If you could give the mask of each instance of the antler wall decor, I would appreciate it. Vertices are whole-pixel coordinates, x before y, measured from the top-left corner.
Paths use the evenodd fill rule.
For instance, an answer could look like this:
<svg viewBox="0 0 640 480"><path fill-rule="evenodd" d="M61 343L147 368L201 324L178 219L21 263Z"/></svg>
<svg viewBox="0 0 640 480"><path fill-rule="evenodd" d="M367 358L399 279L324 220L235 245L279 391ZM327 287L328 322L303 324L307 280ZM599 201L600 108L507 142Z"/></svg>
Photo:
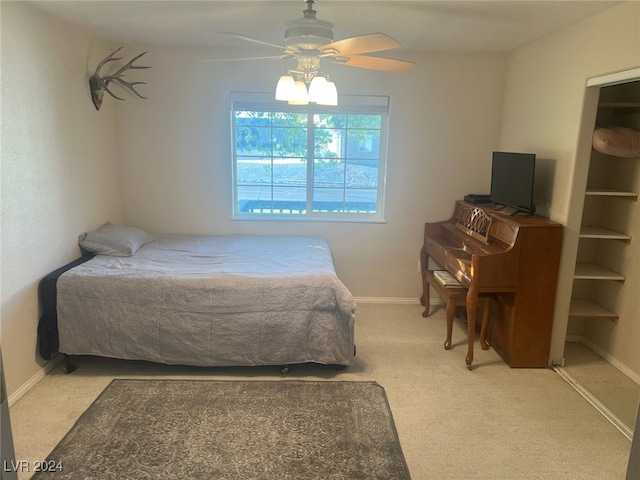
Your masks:
<svg viewBox="0 0 640 480"><path fill-rule="evenodd" d="M99 71L105 64L109 62L122 60L123 57L115 57L113 56L124 47L120 47L105 58L97 65L95 72L89 79L90 89L93 103L98 111L102 103L104 92L119 100L124 100L124 98L119 97L109 90L109 85L113 80L129 90L138 97L144 99L148 98L143 96L135 90L135 86L141 84L146 84L146 82L127 82L122 77L127 70L138 69L147 69L152 67L133 65L134 62L148 52L146 51L136 56L124 65L113 74L101 77Z"/></svg>

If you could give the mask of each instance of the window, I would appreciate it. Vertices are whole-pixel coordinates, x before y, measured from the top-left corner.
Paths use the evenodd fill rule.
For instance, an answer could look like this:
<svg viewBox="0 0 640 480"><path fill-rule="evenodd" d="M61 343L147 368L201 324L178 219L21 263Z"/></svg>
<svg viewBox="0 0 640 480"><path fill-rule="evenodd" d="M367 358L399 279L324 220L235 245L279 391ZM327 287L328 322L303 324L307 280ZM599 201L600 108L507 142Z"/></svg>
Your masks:
<svg viewBox="0 0 640 480"><path fill-rule="evenodd" d="M366 97L340 98L340 107L294 106L257 94L234 94L232 109L234 205L233 218L238 219L275 219L353 221L383 221L384 189L386 168L385 153L388 107L388 97Z"/></svg>

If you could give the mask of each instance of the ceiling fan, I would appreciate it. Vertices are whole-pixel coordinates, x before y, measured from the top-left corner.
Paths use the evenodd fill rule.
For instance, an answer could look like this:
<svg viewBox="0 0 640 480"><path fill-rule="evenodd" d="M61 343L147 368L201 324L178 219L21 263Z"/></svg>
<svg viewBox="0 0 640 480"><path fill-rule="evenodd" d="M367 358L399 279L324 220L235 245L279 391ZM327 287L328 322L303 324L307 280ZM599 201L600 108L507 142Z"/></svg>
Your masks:
<svg viewBox="0 0 640 480"><path fill-rule="evenodd" d="M321 72L320 65L321 61L361 68L393 72L400 72L412 69L414 62L363 54L392 50L401 46L397 41L383 33L373 33L334 41L334 24L317 18L312 4L317 0L305 0L307 7L303 12L303 18L292 20L285 23L284 45L277 45L237 33L219 32L242 40L276 48L282 51L280 55L239 59L238 60L274 59L279 60L297 60L297 67L281 77L276 90L276 99L298 104L305 104L309 101L327 105L337 105L337 93L334 84Z"/></svg>

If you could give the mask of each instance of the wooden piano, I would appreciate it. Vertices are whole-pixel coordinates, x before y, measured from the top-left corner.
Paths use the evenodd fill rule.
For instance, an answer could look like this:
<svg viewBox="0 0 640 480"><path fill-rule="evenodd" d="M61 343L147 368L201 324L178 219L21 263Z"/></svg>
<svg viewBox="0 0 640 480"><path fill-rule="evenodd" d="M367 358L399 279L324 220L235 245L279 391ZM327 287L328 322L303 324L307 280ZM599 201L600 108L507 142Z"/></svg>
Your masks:
<svg viewBox="0 0 640 480"><path fill-rule="evenodd" d="M468 290L466 302L469 334L469 344L466 362L469 369L473 360L473 353L478 295L491 293L495 299L487 338L490 344L511 367L548 367L562 234L562 225L535 215L508 215L492 206L478 205L457 201L451 218L445 221L425 224L424 242L421 252L421 265L423 284L423 295L420 300L429 312L430 284L434 277L426 272L435 269L445 269L457 278Z"/></svg>

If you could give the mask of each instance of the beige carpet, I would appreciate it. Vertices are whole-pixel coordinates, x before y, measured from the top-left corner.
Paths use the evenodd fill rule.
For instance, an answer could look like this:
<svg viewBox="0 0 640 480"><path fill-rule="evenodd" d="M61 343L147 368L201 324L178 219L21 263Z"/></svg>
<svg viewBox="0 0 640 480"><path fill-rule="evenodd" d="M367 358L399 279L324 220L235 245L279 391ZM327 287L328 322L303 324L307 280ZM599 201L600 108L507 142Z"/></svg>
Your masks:
<svg viewBox="0 0 640 480"><path fill-rule="evenodd" d="M565 349L565 370L578 382L617 417L624 424L632 430L635 424L640 396L640 386L583 344L575 342L567 342Z"/></svg>
<svg viewBox="0 0 640 480"><path fill-rule="evenodd" d="M321 366L297 366L285 377L274 367L214 369L170 366L87 357L78 360L78 371L68 376L57 369L40 382L11 408L17 459L32 461L45 458L79 417L113 378L187 378L285 380L290 379L376 381L385 389L412 479L624 479L631 443L556 373L548 369L511 369L491 350L476 349L473 372L465 368L465 334L460 320L454 325L453 350L443 350L445 335L444 308L427 318L422 318L420 305L359 304L356 325L357 354L355 365L339 373ZM30 478L25 471L18 478Z"/></svg>

